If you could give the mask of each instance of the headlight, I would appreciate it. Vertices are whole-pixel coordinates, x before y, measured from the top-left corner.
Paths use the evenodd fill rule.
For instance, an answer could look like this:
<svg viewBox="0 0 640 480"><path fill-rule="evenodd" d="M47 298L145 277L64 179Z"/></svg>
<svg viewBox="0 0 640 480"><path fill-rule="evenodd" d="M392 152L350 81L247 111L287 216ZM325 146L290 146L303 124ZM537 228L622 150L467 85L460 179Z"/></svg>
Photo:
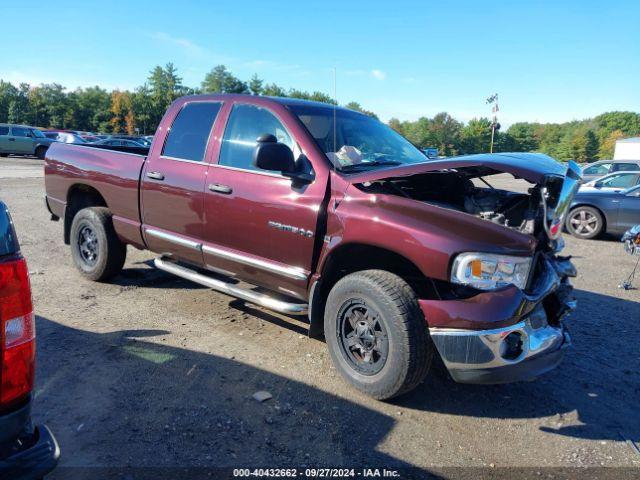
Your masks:
<svg viewBox="0 0 640 480"><path fill-rule="evenodd" d="M524 290L528 279L532 261L532 257L520 257L471 252L459 254L454 261L450 280L454 283L467 285L484 290L490 290L512 284Z"/></svg>

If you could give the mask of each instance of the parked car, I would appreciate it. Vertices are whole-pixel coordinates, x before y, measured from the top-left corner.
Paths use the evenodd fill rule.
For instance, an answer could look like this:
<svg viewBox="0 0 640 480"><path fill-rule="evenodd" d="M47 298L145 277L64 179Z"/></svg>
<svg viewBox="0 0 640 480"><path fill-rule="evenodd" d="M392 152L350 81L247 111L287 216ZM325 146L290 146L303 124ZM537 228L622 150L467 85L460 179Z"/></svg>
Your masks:
<svg viewBox="0 0 640 480"><path fill-rule="evenodd" d="M70 245L74 265L88 280L107 281L122 270L128 245L159 252L155 267L241 299L284 314L309 316L311 337L324 335L335 367L354 387L377 399L388 399L414 389L429 373L433 356L439 354L454 380L467 383L499 383L533 378L557 366L570 343L562 318L576 306L568 278L577 274L568 257L556 256L563 246L559 239L568 207L580 183L580 169L572 161L567 168L544 154L487 154L429 161L417 148L380 121L345 108L297 99L236 95L207 95L178 98L166 112L148 156L55 143L45 161L46 203L54 220L63 218L64 241ZM489 177L505 172L533 183L527 194L474 186L472 179ZM263 289L263 293L237 283L237 279Z"/></svg>
<svg viewBox="0 0 640 480"><path fill-rule="evenodd" d="M57 142L73 144L84 144L88 143L83 138L78 135L74 133L67 132L53 131L45 131L44 133L48 138L52 139Z"/></svg>
<svg viewBox="0 0 640 480"><path fill-rule="evenodd" d="M588 165L583 170L583 181L586 182L592 181L611 173L622 171L640 171L640 159L638 160L601 160Z"/></svg>
<svg viewBox="0 0 640 480"><path fill-rule="evenodd" d="M126 135L115 134L111 136L112 139L116 139L127 140L140 144L140 145L145 147L149 147L151 143L143 137L134 136Z"/></svg>
<svg viewBox="0 0 640 480"><path fill-rule="evenodd" d="M601 190L624 190L640 184L640 171L623 171L621 172L608 174L596 180L593 180L584 184L580 187L580 191L586 191L593 188Z"/></svg>
<svg viewBox="0 0 640 480"><path fill-rule="evenodd" d="M92 142L92 145L119 146L126 147L146 147L146 145L135 141L122 138L110 138L102 140Z"/></svg>
<svg viewBox="0 0 640 480"><path fill-rule="evenodd" d="M5 124L0 124L0 156L5 158L8 154L27 156L36 156L43 160L52 140L45 137L38 128L21 125Z"/></svg>
<svg viewBox="0 0 640 480"><path fill-rule="evenodd" d="M640 186L636 186L629 189L621 190L606 190L590 189L586 191L580 191L575 196L571 205L569 214L566 221L566 230L576 237L586 239L594 238L604 233L621 234L636 224L640 223Z"/></svg>
<svg viewBox="0 0 640 480"><path fill-rule="evenodd" d="M33 311L28 271L25 259L21 255L18 242L7 207L0 200L0 330L2 334L0 338L0 478L16 480L41 478L56 466L60 453L58 445L50 430L44 425L33 426L31 420L31 410L36 350L35 345L35 320Z"/></svg>

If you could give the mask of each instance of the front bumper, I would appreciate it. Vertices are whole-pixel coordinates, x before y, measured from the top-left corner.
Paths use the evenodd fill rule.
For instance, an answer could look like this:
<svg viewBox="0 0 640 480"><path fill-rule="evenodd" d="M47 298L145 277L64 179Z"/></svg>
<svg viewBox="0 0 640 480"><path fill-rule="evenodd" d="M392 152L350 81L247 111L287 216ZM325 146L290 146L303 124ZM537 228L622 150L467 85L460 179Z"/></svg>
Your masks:
<svg viewBox="0 0 640 480"><path fill-rule="evenodd" d="M498 329L477 331L430 328L431 337L439 352L444 363L453 379L458 382L482 384L515 382L534 378L556 367L561 361L567 349L571 344L570 337L563 326L554 327L548 324L544 310L541 306L527 319L513 326ZM509 350L508 336L513 334L521 338L516 351Z"/></svg>
<svg viewBox="0 0 640 480"><path fill-rule="evenodd" d="M564 316L576 307L568 277L575 276L575 269L568 258L545 256L541 261L540 267L529 294L513 287L494 292L484 292L470 299L456 300L420 301L430 326L430 335L445 365L454 380L463 383L506 383L534 378L556 367L561 361L571 342L562 321ZM436 322L431 322L428 312L440 314ZM490 316L494 315L492 324Z"/></svg>

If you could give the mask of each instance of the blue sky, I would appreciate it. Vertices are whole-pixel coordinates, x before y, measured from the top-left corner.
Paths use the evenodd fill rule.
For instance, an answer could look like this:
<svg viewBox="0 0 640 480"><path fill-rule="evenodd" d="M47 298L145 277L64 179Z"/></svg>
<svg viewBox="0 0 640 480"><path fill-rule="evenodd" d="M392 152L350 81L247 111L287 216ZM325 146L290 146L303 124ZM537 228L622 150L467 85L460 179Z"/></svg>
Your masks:
<svg viewBox="0 0 640 480"><path fill-rule="evenodd" d="M354 99L383 118L414 119L446 110L460 120L491 115L484 99L496 91L500 96L500 121L507 125L521 120L549 122L586 118L610 110L640 110L640 1L441 1L294 1L272 2L245 0L209 2L203 1L96 2L88 0L74 2L57 1L25 5L17 1L1 7L3 48L0 57L0 78L14 82L57 82L69 87L99 85L109 88L133 88L143 83L153 65L174 61L186 85L197 86L210 68L223 62L238 76L247 80L254 72L267 81L306 90L333 91L333 66L337 69L338 100L343 103Z"/></svg>

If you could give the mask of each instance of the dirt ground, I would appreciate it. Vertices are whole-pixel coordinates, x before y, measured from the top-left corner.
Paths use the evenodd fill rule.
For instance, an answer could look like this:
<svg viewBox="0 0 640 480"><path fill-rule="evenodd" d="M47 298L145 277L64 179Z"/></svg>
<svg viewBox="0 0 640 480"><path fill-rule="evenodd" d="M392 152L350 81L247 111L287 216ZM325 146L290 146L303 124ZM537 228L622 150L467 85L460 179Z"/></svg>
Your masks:
<svg viewBox="0 0 640 480"><path fill-rule="evenodd" d="M50 426L63 450L60 466L254 466L258 467L309 466L412 466L427 470L440 467L471 466L499 467L594 466L640 467L640 290L621 291L617 286L634 264L615 239L584 241L567 238L566 253L573 255L580 275L574 281L580 308L567 320L574 344L560 368L532 382L497 386L464 386L441 375L432 376L414 392L388 404L372 400L349 388L332 366L324 342L307 339L305 322L263 310L151 268L152 253L129 249L124 272L110 284L91 283L80 276L73 267L68 247L63 244L61 223L50 222L43 201L42 163L34 159L0 159L0 198L9 206L30 271L37 319L38 364L33 418ZM268 390L274 398L261 404L252 398L253 392Z"/></svg>

